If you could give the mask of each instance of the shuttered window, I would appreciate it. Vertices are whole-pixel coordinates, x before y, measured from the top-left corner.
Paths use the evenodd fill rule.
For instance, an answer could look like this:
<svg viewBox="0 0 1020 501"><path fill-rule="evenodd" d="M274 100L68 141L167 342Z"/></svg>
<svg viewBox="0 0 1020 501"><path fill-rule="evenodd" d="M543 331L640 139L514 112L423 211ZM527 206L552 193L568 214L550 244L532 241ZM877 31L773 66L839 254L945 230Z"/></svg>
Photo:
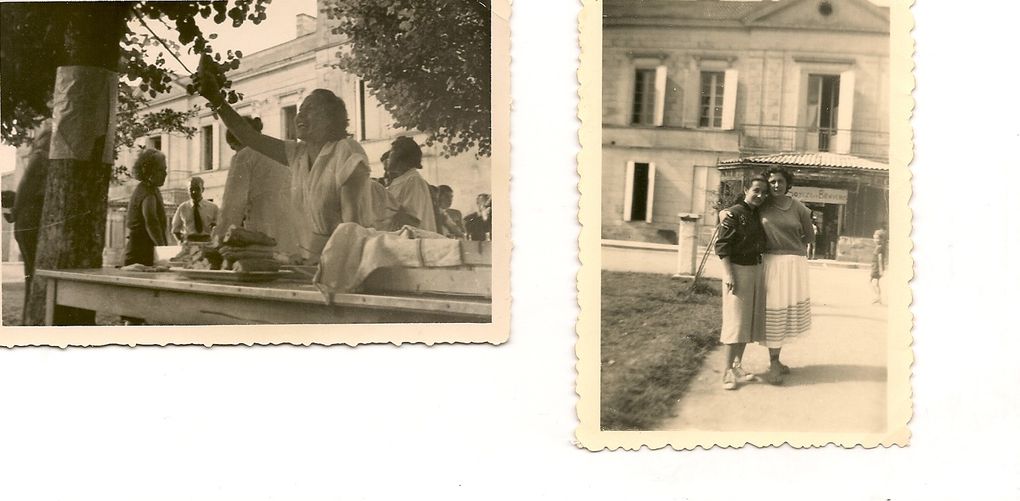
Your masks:
<svg viewBox="0 0 1020 501"><path fill-rule="evenodd" d="M665 99L665 94L667 74L667 68L661 65L654 68L639 68L635 70L633 105L631 119L632 124L641 125L660 126L664 125Z"/></svg>
<svg viewBox="0 0 1020 501"><path fill-rule="evenodd" d="M724 71L701 71L699 111L699 127L732 130L735 126L735 117L737 86L737 69L728 69Z"/></svg>

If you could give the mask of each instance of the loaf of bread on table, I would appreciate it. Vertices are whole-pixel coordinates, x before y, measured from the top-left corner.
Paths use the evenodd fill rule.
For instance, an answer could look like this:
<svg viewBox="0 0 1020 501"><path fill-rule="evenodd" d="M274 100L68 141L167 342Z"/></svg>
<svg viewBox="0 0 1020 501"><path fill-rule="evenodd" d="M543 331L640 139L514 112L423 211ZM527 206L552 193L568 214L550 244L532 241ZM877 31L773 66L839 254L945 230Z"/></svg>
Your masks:
<svg viewBox="0 0 1020 501"><path fill-rule="evenodd" d="M274 251L250 250L253 248L247 247L239 247L237 248L225 247L220 248L220 253L226 260L237 261L243 259L274 259Z"/></svg>
<svg viewBox="0 0 1020 501"><path fill-rule="evenodd" d="M246 229L231 225L226 232L222 242L225 246L238 247L252 246L254 245L275 247L277 243L275 239L263 233Z"/></svg>

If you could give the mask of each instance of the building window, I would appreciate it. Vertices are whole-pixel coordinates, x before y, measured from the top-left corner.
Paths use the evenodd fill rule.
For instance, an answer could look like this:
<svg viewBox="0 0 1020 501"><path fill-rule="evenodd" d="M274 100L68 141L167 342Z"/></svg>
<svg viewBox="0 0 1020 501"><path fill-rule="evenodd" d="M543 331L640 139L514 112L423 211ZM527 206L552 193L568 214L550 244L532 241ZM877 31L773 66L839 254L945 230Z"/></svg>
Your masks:
<svg viewBox="0 0 1020 501"><path fill-rule="evenodd" d="M282 126L281 135L285 140L297 140L296 127L297 105L284 106L281 111L281 122Z"/></svg>
<svg viewBox="0 0 1020 501"><path fill-rule="evenodd" d="M654 87L655 69L638 69L635 73L634 99L632 117L632 123L640 125L652 125L654 117L654 104L655 96Z"/></svg>
<svg viewBox="0 0 1020 501"><path fill-rule="evenodd" d="M813 130L832 130L837 128L837 112L839 105L839 75L809 75L807 103L809 127Z"/></svg>
<svg viewBox="0 0 1020 501"><path fill-rule="evenodd" d="M699 127L729 130L734 129L737 83L737 71L733 69L729 69L722 71L701 71L699 111Z"/></svg>
<svg viewBox="0 0 1020 501"><path fill-rule="evenodd" d="M623 221L639 221L652 222L655 175L655 163L639 162L628 162L626 173L623 214Z"/></svg>
<svg viewBox="0 0 1020 501"><path fill-rule="evenodd" d="M666 67L661 65L653 68L639 68L635 69L634 90L631 123L637 125L661 126L664 122L665 89L667 72Z"/></svg>
<svg viewBox="0 0 1020 501"><path fill-rule="evenodd" d="M806 148L818 151L833 151L839 153L850 153L852 136L854 91L854 71L843 71L838 75L809 74L807 78L808 86L805 107L806 126L810 132Z"/></svg>
<svg viewBox="0 0 1020 501"><path fill-rule="evenodd" d="M202 170L212 170L214 154L213 148L215 140L213 126L211 125L202 126L201 145L202 162L201 164Z"/></svg>
<svg viewBox="0 0 1020 501"><path fill-rule="evenodd" d="M161 136L150 136L147 141L147 147L151 149L160 150L158 151L163 151L162 144L162 140Z"/></svg>
<svg viewBox="0 0 1020 501"><path fill-rule="evenodd" d="M724 88L725 77L723 72L710 71L701 73L700 112L699 127L722 128Z"/></svg>

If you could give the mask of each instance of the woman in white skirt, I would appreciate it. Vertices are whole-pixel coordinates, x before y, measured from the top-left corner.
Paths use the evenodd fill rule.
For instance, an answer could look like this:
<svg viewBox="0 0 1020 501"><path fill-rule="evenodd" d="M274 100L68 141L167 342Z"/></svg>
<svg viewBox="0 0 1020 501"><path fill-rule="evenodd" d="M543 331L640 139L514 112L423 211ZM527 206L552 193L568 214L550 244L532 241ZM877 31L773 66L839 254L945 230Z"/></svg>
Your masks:
<svg viewBox="0 0 1020 501"><path fill-rule="evenodd" d="M782 347L795 338L806 335L810 331L811 319L807 256L807 245L815 239L810 210L801 202L791 197L788 193L794 182L793 174L783 167L775 166L766 170L765 175L770 187L769 199L759 210L766 239L766 250L763 261L766 296L765 346L769 349L770 366L765 379L772 384L782 384L784 374L789 374L789 368L780 361Z"/></svg>
<svg viewBox="0 0 1020 501"><path fill-rule="evenodd" d="M738 381L747 381L754 378L743 372L739 364L748 342L763 342L765 338L765 288L762 263L762 254L765 249L765 236L758 209L768 197L769 185L765 178L760 176L751 180L750 184L744 191L743 199L727 210L731 218L727 224L720 224L719 235L714 248L723 263L722 320L720 340L726 347L725 365L723 369L723 389L736 390Z"/></svg>

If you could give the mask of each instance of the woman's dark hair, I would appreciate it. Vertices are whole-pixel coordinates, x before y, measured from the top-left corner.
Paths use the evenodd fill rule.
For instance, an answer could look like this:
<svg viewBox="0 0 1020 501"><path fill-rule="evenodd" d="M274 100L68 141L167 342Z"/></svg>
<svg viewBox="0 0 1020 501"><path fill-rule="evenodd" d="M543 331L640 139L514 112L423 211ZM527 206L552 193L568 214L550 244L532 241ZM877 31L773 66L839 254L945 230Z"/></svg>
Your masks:
<svg viewBox="0 0 1020 501"><path fill-rule="evenodd" d="M749 187L754 183L752 182L758 181L764 183L767 187L768 183L768 178L762 175L756 175L749 180L748 187Z"/></svg>
<svg viewBox="0 0 1020 501"><path fill-rule="evenodd" d="M762 175L767 179L774 174L779 174L783 176L786 182L786 192L788 193L790 189L794 186L794 176L792 172L784 167L780 166L772 166L765 170Z"/></svg>
<svg viewBox="0 0 1020 501"><path fill-rule="evenodd" d="M146 148L138 156L131 168L132 175L136 180L143 181L148 181L158 166L165 165L164 155L160 150Z"/></svg>
<svg viewBox="0 0 1020 501"><path fill-rule="evenodd" d="M394 165L409 168L422 168L421 162L422 160L422 151L419 145L412 139L405 136L396 138L391 144L391 147L389 160L391 165Z"/></svg>
<svg viewBox="0 0 1020 501"><path fill-rule="evenodd" d="M349 125L349 118L344 101L329 90L320 88L314 90L309 94L309 98L315 96L320 102L328 116L331 118L329 130L329 135L331 139L338 140L348 136L347 129Z"/></svg>
<svg viewBox="0 0 1020 501"><path fill-rule="evenodd" d="M752 186L755 181L763 182L768 187L768 181L766 177L762 175L757 175L752 177L744 187L735 194L730 206L740 204L744 200L745 194L744 192Z"/></svg>
<svg viewBox="0 0 1020 501"><path fill-rule="evenodd" d="M438 188L440 194L444 193L453 194L453 190L451 186L447 185L443 184L445 185L439 185Z"/></svg>

